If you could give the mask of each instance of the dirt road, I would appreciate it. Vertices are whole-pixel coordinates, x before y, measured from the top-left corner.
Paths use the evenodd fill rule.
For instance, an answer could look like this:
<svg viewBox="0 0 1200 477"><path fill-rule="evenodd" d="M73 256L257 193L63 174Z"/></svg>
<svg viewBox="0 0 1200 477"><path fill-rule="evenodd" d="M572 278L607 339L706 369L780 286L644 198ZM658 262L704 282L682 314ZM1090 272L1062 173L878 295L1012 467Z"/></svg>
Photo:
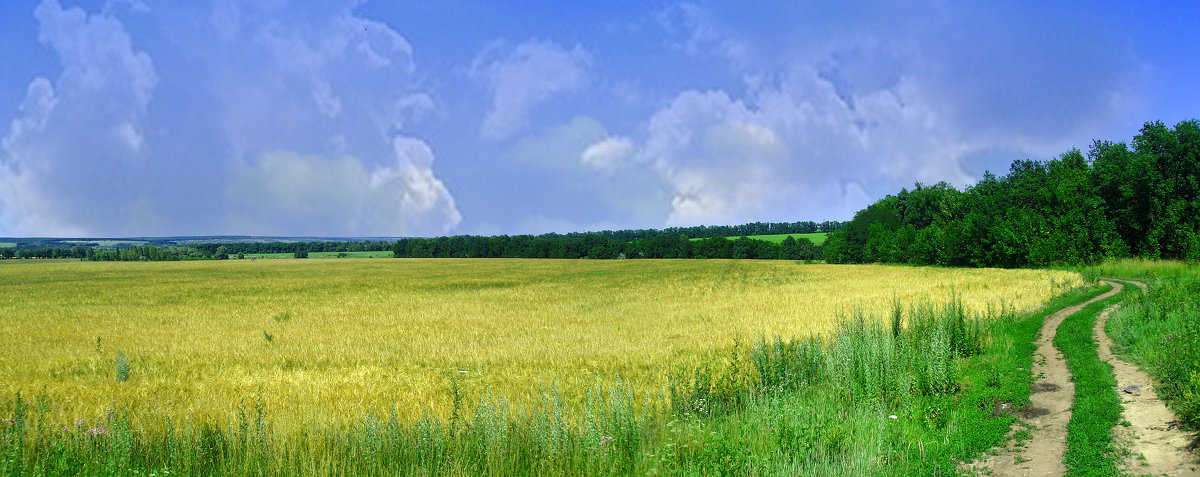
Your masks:
<svg viewBox="0 0 1200 477"><path fill-rule="evenodd" d="M1074 384L1062 355L1052 344L1057 329L1065 318L1094 302L1102 300L1121 292L1124 286L1119 282L1105 281L1114 287L1111 291L1081 304L1064 309L1046 318L1038 338L1032 373L1036 379L1032 385L1031 406L1020 416L1024 427L1028 427L1031 437L1021 442L1011 442L997 454L973 463L968 468L983 474L1003 476L1060 476L1066 471L1063 461L1068 424L1074 399ZM1121 304L1116 304L1104 310L1098 318L1093 330L1100 358L1112 364L1123 400L1123 418L1130 426L1117 426L1115 432L1119 443L1131 451L1124 461L1124 470L1135 475L1200 475L1196 451L1197 437L1180 430L1173 414L1153 391L1154 381L1134 366L1115 357L1111 350L1112 342L1103 331L1108 318ZM1144 290L1145 284L1130 281Z"/></svg>

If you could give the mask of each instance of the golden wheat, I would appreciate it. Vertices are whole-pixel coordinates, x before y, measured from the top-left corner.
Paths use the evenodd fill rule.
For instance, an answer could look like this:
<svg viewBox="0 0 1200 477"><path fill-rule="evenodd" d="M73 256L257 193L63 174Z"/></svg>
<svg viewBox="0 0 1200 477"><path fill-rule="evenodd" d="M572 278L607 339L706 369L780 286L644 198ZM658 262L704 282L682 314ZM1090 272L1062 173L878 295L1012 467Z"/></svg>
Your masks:
<svg viewBox="0 0 1200 477"><path fill-rule="evenodd" d="M235 417L245 399L261 398L274 421L286 426L339 424L394 410L401 419L414 419L426 412L441 415L449 408L448 383L453 378L473 396L491 392L520 404L538 387L556 386L570 402L579 400L594 383L626 379L645 397L664 390L668 373L683 363L707 360L760 336L800 336L832 330L840 314L860 309L869 316L884 316L894 300L941 302L957 291L968 308L979 311L1004 301L1017 310L1038 305L1081 280L1076 273L1053 271L814 265L778 261L670 260L557 261L551 260L258 260L158 263L109 263L9 261L0 267L0 393L30 397L45 392L61 422L100 415L113 406L127 406L139 416L203 419L223 423ZM127 353L132 370L126 383L115 380L114 358L119 350Z"/></svg>

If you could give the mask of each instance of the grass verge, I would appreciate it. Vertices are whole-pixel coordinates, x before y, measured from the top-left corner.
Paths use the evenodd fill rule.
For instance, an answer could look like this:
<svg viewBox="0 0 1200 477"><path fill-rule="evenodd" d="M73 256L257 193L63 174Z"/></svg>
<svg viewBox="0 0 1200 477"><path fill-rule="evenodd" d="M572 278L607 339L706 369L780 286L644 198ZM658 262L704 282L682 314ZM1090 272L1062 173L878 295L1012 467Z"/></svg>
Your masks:
<svg viewBox="0 0 1200 477"><path fill-rule="evenodd" d="M1106 331L1114 343L1114 351L1127 360L1136 364L1159 383L1155 388L1160 398L1165 400L1186 428L1200 431L1200 319L1200 269L1193 266L1180 273L1174 273L1149 282L1149 293L1133 295L1109 320Z"/></svg>

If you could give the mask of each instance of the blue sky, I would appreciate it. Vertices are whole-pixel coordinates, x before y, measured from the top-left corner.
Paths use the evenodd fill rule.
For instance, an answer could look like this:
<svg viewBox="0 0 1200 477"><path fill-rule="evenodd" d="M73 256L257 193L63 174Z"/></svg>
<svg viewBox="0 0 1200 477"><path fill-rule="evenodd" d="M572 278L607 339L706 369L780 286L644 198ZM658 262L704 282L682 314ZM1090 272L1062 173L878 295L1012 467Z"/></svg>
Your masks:
<svg viewBox="0 0 1200 477"><path fill-rule="evenodd" d="M1076 2L698 2L290 2L278 0L198 2L17 0L0 7L0 236L137 236L234 234L352 236L530 233L772 221L844 219L871 202L916 182L970 185L987 170L1004 173L1013 159L1047 159L1097 139L1128 141L1146 120L1176 123L1200 116L1200 8L1167 4Z"/></svg>

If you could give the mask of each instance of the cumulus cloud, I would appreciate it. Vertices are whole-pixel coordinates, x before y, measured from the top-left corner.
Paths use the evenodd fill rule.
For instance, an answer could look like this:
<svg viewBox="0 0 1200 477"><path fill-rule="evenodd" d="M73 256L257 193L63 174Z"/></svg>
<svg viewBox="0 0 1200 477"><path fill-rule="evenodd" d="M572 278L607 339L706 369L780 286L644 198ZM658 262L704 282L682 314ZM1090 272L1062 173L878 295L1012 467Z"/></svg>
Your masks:
<svg viewBox="0 0 1200 477"><path fill-rule="evenodd" d="M644 139L634 147L633 162L644 165L640 171L659 177L670 189L670 210L665 223L672 225L727 223L795 217L814 219L846 217L870 202L869 198L893 192L915 181L930 183L945 180L963 187L974 179L962 167L965 156L988 145L954 135L951 116L933 106L929 89L907 76L883 87L856 92L847 98L815 68L795 67L773 82L760 82L748 89L748 97L737 100L724 91L684 91L650 117ZM600 162L606 150L622 150L620 155L630 155L624 145L604 141L593 145L591 162Z"/></svg>
<svg viewBox="0 0 1200 477"><path fill-rule="evenodd" d="M741 14L722 4L683 4L668 8L658 19L683 50L705 61L722 60L743 78L743 89L694 89L681 91L649 117L642 135L628 144L609 139L593 144L583 162L601 170L615 157L637 167L629 173L656 176L667 188L670 207L666 224L731 223L758 220L845 218L873 200L916 182L948 181L962 188L977 179L981 168L976 159L998 149L1025 154L982 166L1004 169L1012 159L1048 157L1071 145L1085 144L1100 123L1121 121L1125 112L1109 99L1129 87L1123 73L1106 68L1103 72L1082 74L1081 65L1103 64L1105 58L1128 66L1131 62L1111 40L1083 26L1071 26L1084 40L1027 39L1014 24L1021 16L972 13L968 20L953 12L929 12L926 7L897 8L893 18L883 14L851 15L789 4L769 13ZM794 41L784 41L763 23L796 21ZM1019 62L1039 65L1034 71L1014 73L1012 58ZM824 24L802 28L814 18L828 19ZM923 28L910 28L904 19L916 19ZM960 20L979 25L978 29L964 28Z"/></svg>
<svg viewBox="0 0 1200 477"><path fill-rule="evenodd" d="M115 226L128 225L133 218L129 206L138 196L126 186L141 175L128 170L142 165L143 123L159 77L148 54L135 49L122 23L110 15L89 15L79 8L64 9L57 1L47 0L39 4L33 14L40 24L39 40L58 55L62 70L56 79L36 78L31 81L17 117L12 120L0 157L0 229L12 234L32 234L73 235L92 230L110 230ZM125 173L118 178L111 171Z"/></svg>
<svg viewBox="0 0 1200 477"><path fill-rule="evenodd" d="M667 198L661 180L652 175L637 173L609 173L630 170L624 164L587 164L582 158L605 147L595 147L613 138L600 122L588 116L578 116L565 123L546 127L525 135L513 143L495 162L501 172L493 177L502 184L521 184L503 192L507 203L498 203L499 207L515 213L514 231L561 231L564 224L573 223L583 230L622 223L626 227L643 227L660 226L667 209ZM547 225L550 221L559 224L538 229L532 225ZM598 166L615 168L609 172L597 170ZM512 203L520 203L521 207L512 207ZM630 141L616 138L617 143Z"/></svg>
<svg viewBox="0 0 1200 477"><path fill-rule="evenodd" d="M430 172L434 154L422 140L408 137L397 137L394 142L395 164L371 172L358 158L350 156L328 158L285 151L265 153L239 171L228 192L232 208L231 228L254 234L270 234L282 229L304 235L328 235L330 229L347 236L396 236L446 233L461 221L452 196L441 181Z"/></svg>
<svg viewBox="0 0 1200 477"><path fill-rule="evenodd" d="M583 87L587 82L586 72L592 58L579 44L569 50L554 42L531 40L515 46L504 43L493 44L476 57L472 63L471 74L487 83L492 96L492 105L483 120L480 130L481 136L487 139L505 139L528 125L530 112L536 107L558 95L573 92Z"/></svg>
<svg viewBox="0 0 1200 477"><path fill-rule="evenodd" d="M937 182L944 179L964 186L970 179L956 159L972 146L946 134L946 119L927 107L921 87L905 83L857 97L856 107L840 97L833 86L812 69L797 68L776 82L759 86L747 99L738 100L721 91L685 91L651 117L645 138L635 152L639 162L650 165L643 170L660 176L671 189L671 210L666 220L668 224L724 223L785 217L825 218L846 216L867 204L868 194L890 193L911 181Z"/></svg>
<svg viewBox="0 0 1200 477"><path fill-rule="evenodd" d="M55 78L33 78L18 114L11 122L0 153L0 235L137 235L241 233L342 235L443 233L462 221L451 193L433 171L434 156L428 146L405 130L437 109L437 99L416 81L411 44L387 25L356 14L357 2L329 2L300 10L277 2L215 1L208 22L194 22L194 15L148 15L141 2L112 2L98 14L61 6L54 0L43 0L33 13L39 24L39 39L58 59L62 69ZM125 26L128 22L159 23L157 28L133 28L142 35L161 31L168 41L153 36L145 50ZM168 51L167 68L161 70L146 51ZM353 221L326 208L331 203L357 215ZM196 35L220 41L195 42Z"/></svg>
<svg viewBox="0 0 1200 477"><path fill-rule="evenodd" d="M633 142L629 138L619 137L608 137L600 141L589 145L581 155L580 160L584 165L596 170L610 173L620 168L626 160L630 158L635 151Z"/></svg>

